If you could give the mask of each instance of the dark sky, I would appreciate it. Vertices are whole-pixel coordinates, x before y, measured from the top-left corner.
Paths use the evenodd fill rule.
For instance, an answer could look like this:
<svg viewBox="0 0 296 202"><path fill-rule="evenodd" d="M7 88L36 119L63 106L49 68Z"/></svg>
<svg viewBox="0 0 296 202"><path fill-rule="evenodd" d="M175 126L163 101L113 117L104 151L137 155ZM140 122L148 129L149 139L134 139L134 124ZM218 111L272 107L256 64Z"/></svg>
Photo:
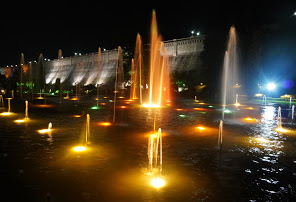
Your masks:
<svg viewBox="0 0 296 202"><path fill-rule="evenodd" d="M239 34L263 24L280 23L287 21L296 20L292 15L296 10L296 1L237 1L233 3L229 1L181 1L172 1L164 2L160 5L151 1L141 1L130 3L125 2L107 1L41 1L28 4L28 2L18 3L5 7L5 5L1 6L0 31L0 66L4 66L19 63L20 57L20 52L24 52L26 63L30 60L37 60L40 53L43 53L45 58L56 59L58 54L58 50L62 49L64 56L71 56L75 52L88 53L97 51L98 47L109 49L117 48L118 45L123 46L134 46L137 33L141 34L144 42L149 43L149 32L152 9L156 10L159 31L164 40L176 38L187 37L191 35L191 30L199 31L203 34L218 41L219 48L224 49L221 45L227 40L227 34L231 25L235 25Z"/></svg>

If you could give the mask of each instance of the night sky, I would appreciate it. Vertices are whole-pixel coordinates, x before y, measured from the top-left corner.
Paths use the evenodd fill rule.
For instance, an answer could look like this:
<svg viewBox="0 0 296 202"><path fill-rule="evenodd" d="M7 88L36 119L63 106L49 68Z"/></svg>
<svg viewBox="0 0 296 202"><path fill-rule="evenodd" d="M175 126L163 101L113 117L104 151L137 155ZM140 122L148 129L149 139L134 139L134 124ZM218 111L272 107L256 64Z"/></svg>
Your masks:
<svg viewBox="0 0 296 202"><path fill-rule="evenodd" d="M228 31L231 25L235 25L242 45L242 55L244 55L244 45L248 44L253 31L264 25L276 24L282 29L291 30L295 32L296 16L292 16L296 9L296 1L236 1L236 3L211 1L192 3L188 1L171 2L161 4L150 1L140 1L136 3L113 2L101 4L96 1L82 1L74 2L66 1L62 3L57 1L50 2L20 3L16 9L13 5L6 8L2 6L2 10L14 10L5 14L1 13L0 26L0 55L0 66L4 66L19 63L21 53L24 53L26 62L37 59L41 52L45 58L56 59L58 54L58 50L62 49L64 56L70 56L77 52L85 53L96 52L99 48L114 49L119 45L123 47L127 46L134 47L136 36L140 32L145 44L149 42L149 32L152 9L156 10L159 31L164 40L191 36L191 30L200 31L201 34L205 35L209 45L219 61L225 49Z"/></svg>

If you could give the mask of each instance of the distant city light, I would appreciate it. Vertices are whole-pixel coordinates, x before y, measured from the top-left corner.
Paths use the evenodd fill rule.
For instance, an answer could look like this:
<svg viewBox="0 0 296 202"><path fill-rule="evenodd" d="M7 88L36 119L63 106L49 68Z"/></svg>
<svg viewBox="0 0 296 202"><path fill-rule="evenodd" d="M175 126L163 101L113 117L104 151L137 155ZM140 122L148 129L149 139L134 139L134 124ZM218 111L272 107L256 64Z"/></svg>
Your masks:
<svg viewBox="0 0 296 202"><path fill-rule="evenodd" d="M277 86L273 83L268 83L267 85L267 89L270 91L274 90L276 87Z"/></svg>
<svg viewBox="0 0 296 202"><path fill-rule="evenodd" d="M198 37L200 34L200 32L195 33L197 34Z"/></svg>

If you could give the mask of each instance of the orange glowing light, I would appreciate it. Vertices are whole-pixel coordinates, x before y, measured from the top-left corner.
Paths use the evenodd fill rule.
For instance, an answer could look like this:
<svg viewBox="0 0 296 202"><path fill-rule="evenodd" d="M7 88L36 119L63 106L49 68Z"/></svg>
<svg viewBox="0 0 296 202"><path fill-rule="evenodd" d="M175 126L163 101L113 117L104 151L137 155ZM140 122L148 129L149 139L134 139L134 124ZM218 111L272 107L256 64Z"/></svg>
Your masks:
<svg viewBox="0 0 296 202"><path fill-rule="evenodd" d="M236 106L240 106L240 104L238 103L233 104Z"/></svg>
<svg viewBox="0 0 296 202"><path fill-rule="evenodd" d="M198 104L203 105L207 103L200 102L202 103L198 103Z"/></svg>
<svg viewBox="0 0 296 202"><path fill-rule="evenodd" d="M17 119L19 120L14 120L14 122L19 123L23 123L28 121L28 119Z"/></svg>
<svg viewBox="0 0 296 202"><path fill-rule="evenodd" d="M194 110L201 111L207 111L209 109L201 108L193 108Z"/></svg>
<svg viewBox="0 0 296 202"><path fill-rule="evenodd" d="M105 126L111 126L111 123L109 122L102 122L97 124L100 124L98 125Z"/></svg>
<svg viewBox="0 0 296 202"><path fill-rule="evenodd" d="M288 130L283 128L276 128L275 130L278 132L288 132Z"/></svg>
<svg viewBox="0 0 296 202"><path fill-rule="evenodd" d="M41 105L32 105L32 107L45 108L47 108L54 107L54 105L45 104L47 105L43 104L44 105L39 104Z"/></svg>
<svg viewBox="0 0 296 202"><path fill-rule="evenodd" d="M259 142L265 143L269 141L268 139L261 137L255 138L255 140Z"/></svg>
<svg viewBox="0 0 296 202"><path fill-rule="evenodd" d="M86 151L87 148L84 146L77 146L72 149L76 152L81 152Z"/></svg>
<svg viewBox="0 0 296 202"><path fill-rule="evenodd" d="M109 98L105 96L104 98L106 99Z"/></svg>
<svg viewBox="0 0 296 202"><path fill-rule="evenodd" d="M14 114L11 112L2 112L4 113L0 113L0 115L5 116L9 116Z"/></svg>
<svg viewBox="0 0 296 202"><path fill-rule="evenodd" d="M80 100L77 98L72 98L69 100Z"/></svg>
<svg viewBox="0 0 296 202"><path fill-rule="evenodd" d="M106 105L106 103L100 103L100 105Z"/></svg>
<svg viewBox="0 0 296 202"><path fill-rule="evenodd" d="M246 121L251 122L255 122L256 120L256 119L248 117L243 119Z"/></svg>
<svg viewBox="0 0 296 202"><path fill-rule="evenodd" d="M175 109L178 111L183 111L183 109Z"/></svg>
<svg viewBox="0 0 296 202"><path fill-rule="evenodd" d="M84 115L73 115L73 117L78 118L82 117Z"/></svg>
<svg viewBox="0 0 296 202"><path fill-rule="evenodd" d="M142 107L149 108L158 108L161 106L158 104L143 104Z"/></svg>
<svg viewBox="0 0 296 202"><path fill-rule="evenodd" d="M42 134L51 132L53 130L51 129L40 129L42 130L37 130L37 132Z"/></svg>
<svg viewBox="0 0 296 202"><path fill-rule="evenodd" d="M126 106L120 106L120 108L125 109L128 107Z"/></svg>
<svg viewBox="0 0 296 202"><path fill-rule="evenodd" d="M154 188L160 188L164 186L165 184L165 183L164 179L163 179L159 177L152 179L150 183Z"/></svg>
<svg viewBox="0 0 296 202"><path fill-rule="evenodd" d="M196 128L201 131L205 130L205 127L200 126L198 127Z"/></svg>
<svg viewBox="0 0 296 202"><path fill-rule="evenodd" d="M101 100L99 98L95 98L95 100Z"/></svg>
<svg viewBox="0 0 296 202"><path fill-rule="evenodd" d="M249 107L244 109L253 110L255 109L252 107Z"/></svg>

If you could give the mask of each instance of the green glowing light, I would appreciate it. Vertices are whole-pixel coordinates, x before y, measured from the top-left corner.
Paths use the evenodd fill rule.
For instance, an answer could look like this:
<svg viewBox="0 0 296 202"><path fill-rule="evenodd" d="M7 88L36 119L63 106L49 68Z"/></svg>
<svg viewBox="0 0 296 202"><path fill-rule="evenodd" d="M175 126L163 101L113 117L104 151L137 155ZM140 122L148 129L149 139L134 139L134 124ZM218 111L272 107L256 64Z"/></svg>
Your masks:
<svg viewBox="0 0 296 202"><path fill-rule="evenodd" d="M213 108L215 106L208 106L209 108Z"/></svg>
<svg viewBox="0 0 296 202"><path fill-rule="evenodd" d="M179 115L179 116L184 118L185 117L187 116L185 115Z"/></svg>
<svg viewBox="0 0 296 202"><path fill-rule="evenodd" d="M100 109L100 107L94 106L92 107L90 108L92 109Z"/></svg>
<svg viewBox="0 0 296 202"><path fill-rule="evenodd" d="M224 111L224 113L233 113L231 111L227 109L227 110Z"/></svg>

